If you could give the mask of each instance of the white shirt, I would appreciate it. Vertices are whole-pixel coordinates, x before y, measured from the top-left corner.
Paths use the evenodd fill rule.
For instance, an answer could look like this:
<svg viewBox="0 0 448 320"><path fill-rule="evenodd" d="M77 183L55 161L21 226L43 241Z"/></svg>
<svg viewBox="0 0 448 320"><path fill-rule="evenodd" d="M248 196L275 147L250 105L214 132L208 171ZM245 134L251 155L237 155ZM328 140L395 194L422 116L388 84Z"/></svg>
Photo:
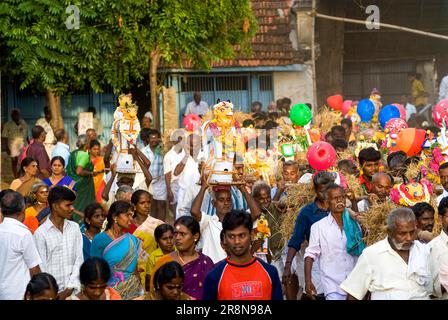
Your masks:
<svg viewBox="0 0 448 320"><path fill-rule="evenodd" d="M68 163L70 154L70 150L69 145L65 144L61 142L57 142L57 143L51 154L51 159L55 157L56 156L60 156L64 159L65 163L65 168L67 168Z"/></svg>
<svg viewBox="0 0 448 320"><path fill-rule="evenodd" d="M197 184L195 184L190 187L186 189L183 199L179 201L177 206L178 210L179 216L191 216L191 210L192 204L194 200L199 193L201 186ZM204 198L201 207L201 211L205 213L207 210L211 201L211 196L209 191L207 190L204 195Z"/></svg>
<svg viewBox="0 0 448 320"><path fill-rule="evenodd" d="M182 148L182 152L178 153L174 150L175 146L173 146L166 154L164 157L163 164L164 174L166 174L169 172L173 172L177 164L182 160L185 155L185 152ZM180 177L178 176L174 176L174 174L171 175L171 180L172 182L178 179Z"/></svg>
<svg viewBox="0 0 448 320"><path fill-rule="evenodd" d="M441 195L440 195L436 198L436 202L437 206L438 206L443 198L448 196L448 193L444 188L443 191Z"/></svg>
<svg viewBox="0 0 448 320"><path fill-rule="evenodd" d="M80 288L79 274L80 268L83 262L83 241L79 226L75 221L64 220L63 232L56 228L49 217L36 231L34 235L39 253L43 261L41 265L42 272L48 272L54 276L59 286L59 292L69 288L73 288L78 292Z"/></svg>
<svg viewBox="0 0 448 320"><path fill-rule="evenodd" d="M416 107L413 105L409 103L407 103L405 107L406 113L406 121L408 121L412 114L416 114L417 112Z"/></svg>
<svg viewBox="0 0 448 320"><path fill-rule="evenodd" d="M32 235L30 231L24 224L13 218L5 217L0 227L0 300L23 300L26 288L30 278L30 271L28 270L38 266L42 262Z"/></svg>
<svg viewBox="0 0 448 320"><path fill-rule="evenodd" d="M441 285L439 278L439 272L443 256L448 253L448 235L442 230L439 236L438 236L428 243L430 249L431 259L431 268L432 268L431 272L433 276L434 288L434 295L440 298L444 299L448 299L448 294L446 291L442 296Z"/></svg>
<svg viewBox="0 0 448 320"><path fill-rule="evenodd" d="M448 75L443 78L442 78L439 89L439 101L443 99L448 99Z"/></svg>
<svg viewBox="0 0 448 320"><path fill-rule="evenodd" d="M199 164L190 156L189 156L182 172L177 176L179 180L179 186L184 189L190 188L193 185L197 184L199 181L201 176L199 172ZM177 166L180 162L180 161L175 165Z"/></svg>
<svg viewBox="0 0 448 320"><path fill-rule="evenodd" d="M204 101L200 101L200 103L198 104L193 100L187 104L186 109L184 115L192 114L203 115L207 113L209 109L208 103Z"/></svg>
<svg viewBox="0 0 448 320"><path fill-rule="evenodd" d="M411 247L409 255L409 260L416 258L423 262L423 270L418 274L414 272L410 272L411 264L407 264L395 250L393 250L386 238L366 248L359 258L355 267L348 277L341 285L342 289L354 297L359 300L363 299L368 290L371 292L371 300L427 300L432 292L432 279L429 267L429 248L425 245L415 240Z"/></svg>
<svg viewBox="0 0 448 320"><path fill-rule="evenodd" d="M202 253L210 257L215 264L220 261L226 258L227 256L225 252L221 246L220 235L222 228L222 224L217 216L210 216L203 212L202 213L202 217L200 223L201 238L202 248Z"/></svg>
<svg viewBox="0 0 448 320"><path fill-rule="evenodd" d="M46 138L44 142L44 144L53 144L55 141L56 140L54 135L53 130L50 124L46 119L47 118L39 118L36 122L36 126L38 125L43 127L46 132Z"/></svg>
<svg viewBox="0 0 448 320"><path fill-rule="evenodd" d="M340 229L332 214L313 224L311 227L309 244L305 251L304 258L310 257L314 260L318 260L322 286L325 295L335 293L346 294L339 286L341 282L345 280L356 264L357 257L349 254L346 248L347 239L344 231Z"/></svg>

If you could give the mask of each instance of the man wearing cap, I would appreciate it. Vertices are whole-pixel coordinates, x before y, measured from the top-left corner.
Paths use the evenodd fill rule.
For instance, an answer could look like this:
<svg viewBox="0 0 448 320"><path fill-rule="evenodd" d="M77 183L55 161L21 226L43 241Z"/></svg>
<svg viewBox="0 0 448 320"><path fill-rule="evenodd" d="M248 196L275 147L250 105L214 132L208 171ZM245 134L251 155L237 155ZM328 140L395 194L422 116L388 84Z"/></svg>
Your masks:
<svg viewBox="0 0 448 320"><path fill-rule="evenodd" d="M201 95L199 91L195 91L197 92L194 92L194 100L188 103L186 107L186 109L184 115L185 116L189 114L196 114L202 117L204 115L208 112L209 108L207 102L201 100Z"/></svg>
<svg viewBox="0 0 448 320"><path fill-rule="evenodd" d="M11 157L12 171L14 178L18 177L17 167L18 163L18 157L22 148L25 146L28 136L28 127L25 121L21 117L19 109L13 109L11 113L11 120L9 121L3 126L2 139L7 140L3 142L6 147L8 155Z"/></svg>

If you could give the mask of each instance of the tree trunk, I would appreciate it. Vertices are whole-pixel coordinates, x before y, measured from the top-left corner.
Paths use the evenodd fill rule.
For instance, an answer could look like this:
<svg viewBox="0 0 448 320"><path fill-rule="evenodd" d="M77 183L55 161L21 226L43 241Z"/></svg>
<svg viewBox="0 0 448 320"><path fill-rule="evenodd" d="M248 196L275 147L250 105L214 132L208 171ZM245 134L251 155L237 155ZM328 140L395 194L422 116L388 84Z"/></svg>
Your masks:
<svg viewBox="0 0 448 320"><path fill-rule="evenodd" d="M158 98L157 77L157 71L160 60L160 55L157 49L150 53L150 66L149 77L150 85L151 105L151 109L154 119L154 127L158 130L160 130L160 120L158 104Z"/></svg>
<svg viewBox="0 0 448 320"><path fill-rule="evenodd" d="M64 122L61 113L60 96L56 95L53 90L49 89L46 92L46 96L47 104L50 109L52 119L50 123L54 131L58 129L60 129L64 128Z"/></svg>

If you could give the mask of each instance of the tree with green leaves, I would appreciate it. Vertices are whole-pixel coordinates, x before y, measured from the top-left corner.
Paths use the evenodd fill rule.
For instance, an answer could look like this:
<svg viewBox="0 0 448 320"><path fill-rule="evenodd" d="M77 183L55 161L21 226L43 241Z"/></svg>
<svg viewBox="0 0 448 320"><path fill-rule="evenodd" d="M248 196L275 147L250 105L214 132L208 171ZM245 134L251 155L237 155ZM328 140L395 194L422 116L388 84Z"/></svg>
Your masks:
<svg viewBox="0 0 448 320"><path fill-rule="evenodd" d="M3 0L0 4L0 48L7 58L0 61L0 69L21 78L21 89L31 86L47 93L47 101L56 122L53 127L58 128L63 126L60 110L59 96L87 86L100 93L105 87L111 87L116 94L129 89L133 82L143 80L146 73L150 76L151 104L157 127L159 127L157 70L160 64L182 67L186 62L195 67L209 70L213 61L235 58L237 52L246 53L250 52L250 41L256 31L256 20L252 13L249 0L118 0L112 1L96 0L48 0ZM79 10L78 29L75 12L66 8L74 4Z"/></svg>
<svg viewBox="0 0 448 320"><path fill-rule="evenodd" d="M138 46L138 21L141 17L137 13L144 9L145 0L137 0L127 1L79 0L72 5L70 0L3 0L0 4L0 41L6 54L0 63L0 68L21 79L21 90L31 86L42 92L46 92L47 102L52 113L52 124L54 128L64 127L60 111L60 96L89 86L97 92L101 92L106 87L111 87L116 94L129 88L133 80L142 80L147 59L143 57ZM123 16L129 22L125 27L120 23Z"/></svg>
<svg viewBox="0 0 448 320"><path fill-rule="evenodd" d="M235 58L238 51L242 54L250 53L250 42L256 31L256 20L251 10L249 0L205 0L201 1L181 0L153 0L147 2L146 18L141 21L141 34L143 47L149 58L149 74L152 111L156 121L156 126L159 127L159 120L157 104L158 91L157 80L157 70L160 64L182 67L185 63L191 63L193 67L210 70L213 61Z"/></svg>

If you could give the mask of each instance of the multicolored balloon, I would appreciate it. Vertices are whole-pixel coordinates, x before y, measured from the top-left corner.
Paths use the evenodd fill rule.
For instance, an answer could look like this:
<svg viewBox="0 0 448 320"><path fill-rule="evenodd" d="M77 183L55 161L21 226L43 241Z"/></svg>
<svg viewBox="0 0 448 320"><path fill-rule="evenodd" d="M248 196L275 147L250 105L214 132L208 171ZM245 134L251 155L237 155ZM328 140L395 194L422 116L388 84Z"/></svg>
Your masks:
<svg viewBox="0 0 448 320"><path fill-rule="evenodd" d="M188 130L190 132L192 132L200 128L202 123L202 121L200 117L196 114L189 114L185 116L183 120L183 124L184 128Z"/></svg>
<svg viewBox="0 0 448 320"><path fill-rule="evenodd" d="M342 110L343 104L343 99L342 95L334 95L327 98L327 104L331 109L336 110Z"/></svg>
<svg viewBox="0 0 448 320"><path fill-rule="evenodd" d="M400 131L397 138L396 143L397 147L401 150L405 152L409 156L414 156L419 154L425 141L426 135L426 131L422 129L411 128L407 128Z"/></svg>
<svg viewBox="0 0 448 320"><path fill-rule="evenodd" d="M406 121L401 118L395 118L391 119L386 123L385 128L386 129L392 134L397 134L403 129L404 129L408 128L408 123L407 125Z"/></svg>
<svg viewBox="0 0 448 320"><path fill-rule="evenodd" d="M387 122L388 121L393 118L400 118L400 113L397 107L393 105L385 105L380 111L378 115L378 120L382 128L384 129Z"/></svg>
<svg viewBox="0 0 448 320"><path fill-rule="evenodd" d="M317 170L326 170L335 165L337 156L336 152L333 146L327 142L320 141L312 144L307 152L307 159L311 167Z"/></svg>
<svg viewBox="0 0 448 320"><path fill-rule="evenodd" d="M442 99L434 106L433 111L433 118L436 124L440 127L442 127L442 122L444 118L446 123L447 122L448 116L448 99Z"/></svg>
<svg viewBox="0 0 448 320"><path fill-rule="evenodd" d="M375 113L375 107L373 103L368 99L364 99L360 100L357 106L357 112L361 119L361 122L367 122L371 121Z"/></svg>
<svg viewBox="0 0 448 320"><path fill-rule="evenodd" d="M305 104L296 104L291 108L290 113L290 118L292 123L298 126L304 126L310 122L312 118L312 114L310 108Z"/></svg>

